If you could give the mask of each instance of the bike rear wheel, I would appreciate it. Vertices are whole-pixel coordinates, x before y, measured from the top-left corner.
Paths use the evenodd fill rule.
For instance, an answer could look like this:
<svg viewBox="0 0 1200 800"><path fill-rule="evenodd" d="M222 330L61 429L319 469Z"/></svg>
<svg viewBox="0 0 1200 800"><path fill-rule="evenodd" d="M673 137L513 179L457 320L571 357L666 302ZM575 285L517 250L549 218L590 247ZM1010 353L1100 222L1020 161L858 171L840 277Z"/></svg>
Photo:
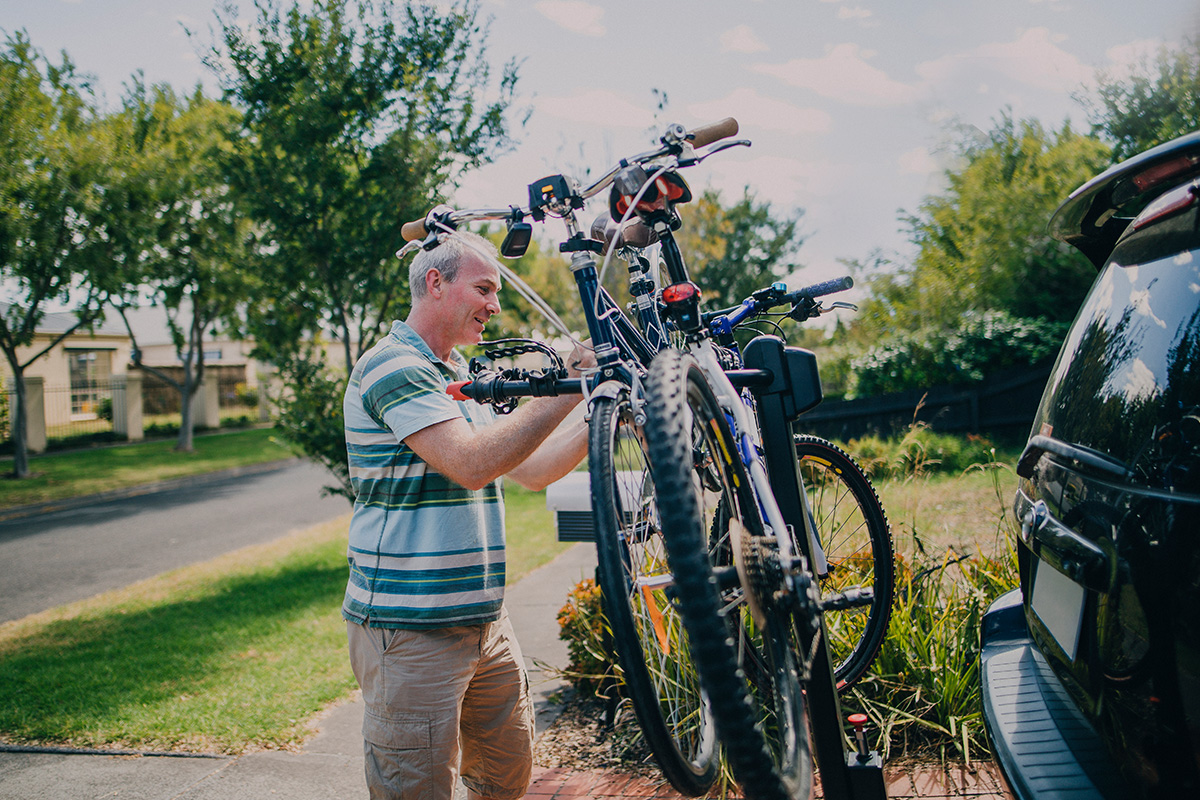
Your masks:
<svg viewBox="0 0 1200 800"><path fill-rule="evenodd" d="M689 643L678 612L669 595L675 590L662 537L655 485L647 467L645 441L626 393L616 398L600 397L594 401L591 413L589 451L593 506L597 532L598 570L605 610L627 693L648 744L666 778L678 792L691 796L703 795L715 781L717 770L715 727L702 694L689 651Z"/></svg>
<svg viewBox="0 0 1200 800"><path fill-rule="evenodd" d="M662 527L677 588L678 600L702 686L710 699L717 730L735 777L748 797L754 800L791 800L810 796L812 775L805 700L798 681L797 653L802 649L792 610L767 604L752 615L735 563L735 549L750 580L765 585L757 597L771 596L770 584L779 577L769 567L774 538L766 537L749 481L725 416L695 361L677 351L668 350L656 357L646 382L647 404L646 435L651 466L659 496Z"/></svg>
<svg viewBox="0 0 1200 800"><path fill-rule="evenodd" d="M829 569L818 581L822 594L840 593L853 586L873 589L873 598L869 603L842 610L825 610L824 615L829 649L839 690L843 691L863 677L876 657L886 635L894 598L894 551L886 515L878 496L866 475L852 457L832 443L818 437L803 435L795 437L796 454L809 503Z"/></svg>

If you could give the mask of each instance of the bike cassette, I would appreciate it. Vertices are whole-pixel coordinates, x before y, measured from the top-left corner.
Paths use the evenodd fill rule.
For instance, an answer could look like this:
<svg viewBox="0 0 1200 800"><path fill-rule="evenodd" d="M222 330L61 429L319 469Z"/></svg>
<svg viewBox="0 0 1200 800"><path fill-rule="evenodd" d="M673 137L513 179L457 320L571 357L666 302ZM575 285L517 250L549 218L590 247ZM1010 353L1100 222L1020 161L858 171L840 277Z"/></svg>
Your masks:
<svg viewBox="0 0 1200 800"><path fill-rule="evenodd" d="M748 609L753 620L760 628L766 625L765 609L772 606L783 587L783 572L780 565L777 549L770 537L754 536L735 518L731 518L728 522L733 558Z"/></svg>

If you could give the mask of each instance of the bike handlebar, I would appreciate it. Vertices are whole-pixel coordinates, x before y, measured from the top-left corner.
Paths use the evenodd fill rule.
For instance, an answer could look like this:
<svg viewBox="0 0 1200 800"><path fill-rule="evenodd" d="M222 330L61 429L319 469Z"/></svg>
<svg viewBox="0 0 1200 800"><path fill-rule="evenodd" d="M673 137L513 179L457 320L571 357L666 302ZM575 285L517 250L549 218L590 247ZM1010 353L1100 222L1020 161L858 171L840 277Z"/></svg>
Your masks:
<svg viewBox="0 0 1200 800"><path fill-rule="evenodd" d="M697 149L737 134L739 126L735 118L727 118L686 131L680 136L673 131L683 131L681 126L671 126L663 137L663 147L621 160L619 164L594 183L578 192L579 197L584 200L594 196L610 185L618 172L630 163L646 163L665 156L683 152L686 145ZM524 215L530 212L529 208L480 209L454 210L444 205L439 205L421 218L404 223L401 228L401 235L408 242L421 240L429 236L431 223L439 222L454 228L459 222L508 219L515 214Z"/></svg>
<svg viewBox="0 0 1200 800"><path fill-rule="evenodd" d="M815 285L797 290L785 296L785 301L794 303L802 298L815 298L847 290L853 287L853 280L849 275L830 280Z"/></svg>

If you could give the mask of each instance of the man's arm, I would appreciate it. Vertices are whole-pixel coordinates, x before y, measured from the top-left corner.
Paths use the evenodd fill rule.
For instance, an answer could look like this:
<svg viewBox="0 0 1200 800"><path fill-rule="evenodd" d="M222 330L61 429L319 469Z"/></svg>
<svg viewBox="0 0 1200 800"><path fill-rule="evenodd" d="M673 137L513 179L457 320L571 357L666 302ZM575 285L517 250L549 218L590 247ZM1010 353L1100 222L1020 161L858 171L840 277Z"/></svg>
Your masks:
<svg viewBox="0 0 1200 800"><path fill-rule="evenodd" d="M513 413L477 430L473 430L464 419L452 419L429 426L409 435L404 441L423 460L439 473L468 489L479 489L501 476L515 471L514 478L520 484L535 487L540 477L553 474L562 460L568 459L581 444L583 449L572 464L546 484L569 471L586 454L587 432L568 434L566 444L572 451L566 454L545 453L536 457L528 468L520 469L549 437L581 398L577 394L557 397L535 399L522 405Z"/></svg>

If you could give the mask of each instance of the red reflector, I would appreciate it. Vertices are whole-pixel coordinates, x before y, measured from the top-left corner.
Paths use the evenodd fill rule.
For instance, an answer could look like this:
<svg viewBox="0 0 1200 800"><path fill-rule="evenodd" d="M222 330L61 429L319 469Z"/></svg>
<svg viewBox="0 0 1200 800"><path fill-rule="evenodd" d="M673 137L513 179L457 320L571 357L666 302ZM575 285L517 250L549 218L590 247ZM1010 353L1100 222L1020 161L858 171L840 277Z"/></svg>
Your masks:
<svg viewBox="0 0 1200 800"><path fill-rule="evenodd" d="M693 283L686 282L671 285L664 288L662 294L663 301L669 304L690 300L694 298L699 298L700 294L699 288Z"/></svg>
<svg viewBox="0 0 1200 800"><path fill-rule="evenodd" d="M1184 156L1150 168L1140 173L1132 178L1134 185L1143 192L1153 187L1182 175L1194 169L1198 160L1189 156Z"/></svg>

